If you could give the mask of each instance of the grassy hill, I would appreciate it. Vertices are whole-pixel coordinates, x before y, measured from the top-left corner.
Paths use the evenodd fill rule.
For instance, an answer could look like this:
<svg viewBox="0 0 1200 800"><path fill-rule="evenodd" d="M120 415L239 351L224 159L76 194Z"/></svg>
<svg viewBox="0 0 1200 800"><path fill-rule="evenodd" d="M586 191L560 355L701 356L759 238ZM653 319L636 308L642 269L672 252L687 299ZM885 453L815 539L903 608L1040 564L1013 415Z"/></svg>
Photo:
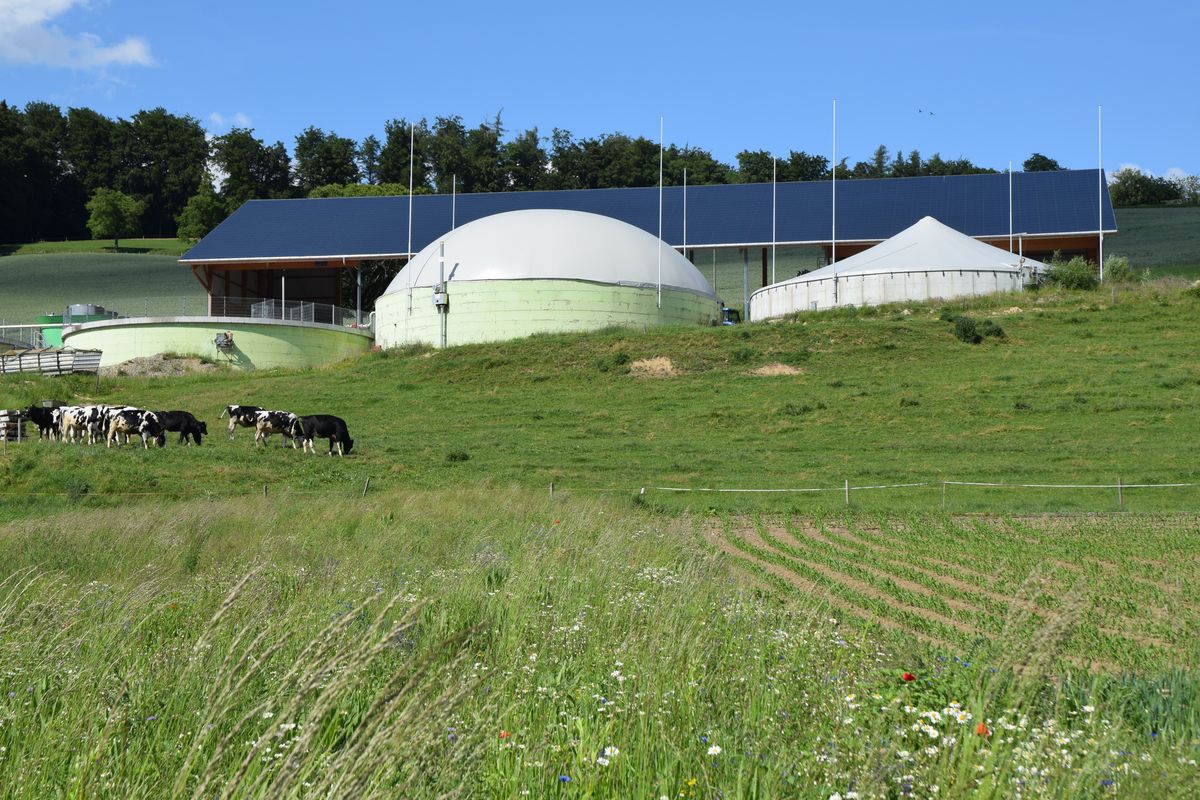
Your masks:
<svg viewBox="0 0 1200 800"><path fill-rule="evenodd" d="M33 323L38 315L48 313L62 314L68 305L76 303L94 303L130 316L152 314L207 313L206 294L189 269L179 264L176 256L121 253L64 252L44 255L14 255L0 258L0 320L10 324Z"/></svg>
<svg viewBox="0 0 1200 800"><path fill-rule="evenodd" d="M1190 332L1200 299L1177 281L1118 291L1023 293L954 305L843 311L748 327L544 336L494 345L381 352L325 369L115 379L0 377L0 408L51 398L192 409L214 433L201 448L126 449L11 442L0 457L0 627L7 632L0 684L0 781L13 796L316 795L678 797L1005 797L1021 795L1152 798L1195 794L1200 732L1197 488L1127 491L1126 513L1026 516L1030 511L1113 510L1114 491L951 487L943 511L940 478L1026 483L1199 482L1191 433L1200 427L1200 376ZM230 443L215 416L229 402L343 415L356 442L345 460L253 445L245 429ZM836 487L934 480L933 486L855 492L847 510L840 491L816 494L638 494L639 487ZM956 340L949 317L964 313L1000 324L1006 335L974 346Z"/></svg>
<svg viewBox="0 0 1200 800"><path fill-rule="evenodd" d="M1106 252L1126 256L1138 269L1149 268L1155 273L1184 275L1193 278L1200 278L1200 207L1178 207L1174 208L1122 208L1116 210L1119 234L1106 242Z"/></svg>

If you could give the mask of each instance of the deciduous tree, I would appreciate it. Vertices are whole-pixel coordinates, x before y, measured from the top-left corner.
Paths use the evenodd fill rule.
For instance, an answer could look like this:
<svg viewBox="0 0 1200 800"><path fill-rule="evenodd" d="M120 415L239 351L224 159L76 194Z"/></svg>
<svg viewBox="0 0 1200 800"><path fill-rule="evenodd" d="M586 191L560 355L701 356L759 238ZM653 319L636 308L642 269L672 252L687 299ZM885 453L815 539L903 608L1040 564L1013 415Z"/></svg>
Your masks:
<svg viewBox="0 0 1200 800"><path fill-rule="evenodd" d="M102 188L95 191L86 206L89 216L87 225L95 239L114 238L114 249L119 248L119 239L139 233L144 204L140 201L124 193L111 189Z"/></svg>

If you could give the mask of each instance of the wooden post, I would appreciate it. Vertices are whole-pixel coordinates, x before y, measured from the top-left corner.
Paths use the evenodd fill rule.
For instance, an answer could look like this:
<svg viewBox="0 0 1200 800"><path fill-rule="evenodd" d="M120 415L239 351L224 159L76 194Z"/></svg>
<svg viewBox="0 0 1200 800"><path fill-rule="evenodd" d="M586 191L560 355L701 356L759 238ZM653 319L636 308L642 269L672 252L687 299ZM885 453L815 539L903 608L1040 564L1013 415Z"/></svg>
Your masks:
<svg viewBox="0 0 1200 800"><path fill-rule="evenodd" d="M263 497L266 498L268 494L268 488L267 484L263 483Z"/></svg>
<svg viewBox="0 0 1200 800"><path fill-rule="evenodd" d="M362 496L364 499L366 495L369 488L370 479L369 475L364 482L364 486L362 492Z"/></svg>
<svg viewBox="0 0 1200 800"><path fill-rule="evenodd" d="M551 481L549 487L549 491L550 497L553 497L555 492L555 485L553 481Z"/></svg>
<svg viewBox="0 0 1200 800"><path fill-rule="evenodd" d="M946 504L946 483L944 480L942 483L942 491L941 506L943 510L945 510Z"/></svg>
<svg viewBox="0 0 1200 800"><path fill-rule="evenodd" d="M1123 487L1122 482L1120 476L1117 479L1117 490L1119 507L1119 511L1123 511Z"/></svg>
<svg viewBox="0 0 1200 800"><path fill-rule="evenodd" d="M845 503L848 507L850 504L850 496L849 483L848 479L844 482Z"/></svg>

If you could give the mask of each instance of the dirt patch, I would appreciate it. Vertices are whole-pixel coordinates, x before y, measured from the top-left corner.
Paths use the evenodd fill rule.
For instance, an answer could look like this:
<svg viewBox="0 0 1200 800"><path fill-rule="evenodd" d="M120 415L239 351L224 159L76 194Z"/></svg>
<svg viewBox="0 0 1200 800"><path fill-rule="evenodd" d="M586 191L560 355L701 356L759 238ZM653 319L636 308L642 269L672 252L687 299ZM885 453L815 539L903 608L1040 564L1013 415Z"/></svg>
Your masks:
<svg viewBox="0 0 1200 800"><path fill-rule="evenodd" d="M215 364L203 362L200 358L187 356L173 356L161 354L153 356L136 358L112 366L100 368L101 377L131 376L144 377L172 377L195 373L209 373L218 371L219 367Z"/></svg>
<svg viewBox="0 0 1200 800"><path fill-rule="evenodd" d="M635 360L630 365L630 374L636 377L649 378L658 378L673 377L680 374L668 357L656 357L654 358Z"/></svg>
<svg viewBox="0 0 1200 800"><path fill-rule="evenodd" d="M781 363L774 363L751 370L749 374L757 376L789 376L803 374L803 370Z"/></svg>
<svg viewBox="0 0 1200 800"><path fill-rule="evenodd" d="M1019 306L1014 306L1009 308L1002 311L1001 314L1006 315L1011 315L1016 314L1023 313L1023 311Z"/></svg>

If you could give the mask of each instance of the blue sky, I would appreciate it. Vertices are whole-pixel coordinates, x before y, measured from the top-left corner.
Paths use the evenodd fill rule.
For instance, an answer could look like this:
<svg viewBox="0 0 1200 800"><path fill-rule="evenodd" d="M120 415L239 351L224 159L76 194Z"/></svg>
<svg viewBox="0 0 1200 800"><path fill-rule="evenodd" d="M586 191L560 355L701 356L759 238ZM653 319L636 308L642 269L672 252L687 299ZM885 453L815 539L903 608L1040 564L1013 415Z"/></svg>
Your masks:
<svg viewBox="0 0 1200 800"><path fill-rule="evenodd" d="M327 2L88 0L0 0L0 97L18 105L34 100L89 107L118 118L155 106L196 117L215 135L238 123L292 148L294 137L309 124L357 139L381 132L387 119L459 115L471 126L500 114L510 133L535 126L546 136L556 125L582 137L617 131L656 139L662 114L667 142L698 145L731 164L741 148L831 154L831 102L837 97L838 157L866 160L878 144L1003 168L1039 151L1074 169L1097 164L1097 105L1103 105L1103 164L1110 172L1129 163L1161 176L1175 170L1200 174L1200 80L1193 50L1200 27L1200 4L1191 2L968 2L884 3L859 0L817 4L794 2L419 2Z"/></svg>

